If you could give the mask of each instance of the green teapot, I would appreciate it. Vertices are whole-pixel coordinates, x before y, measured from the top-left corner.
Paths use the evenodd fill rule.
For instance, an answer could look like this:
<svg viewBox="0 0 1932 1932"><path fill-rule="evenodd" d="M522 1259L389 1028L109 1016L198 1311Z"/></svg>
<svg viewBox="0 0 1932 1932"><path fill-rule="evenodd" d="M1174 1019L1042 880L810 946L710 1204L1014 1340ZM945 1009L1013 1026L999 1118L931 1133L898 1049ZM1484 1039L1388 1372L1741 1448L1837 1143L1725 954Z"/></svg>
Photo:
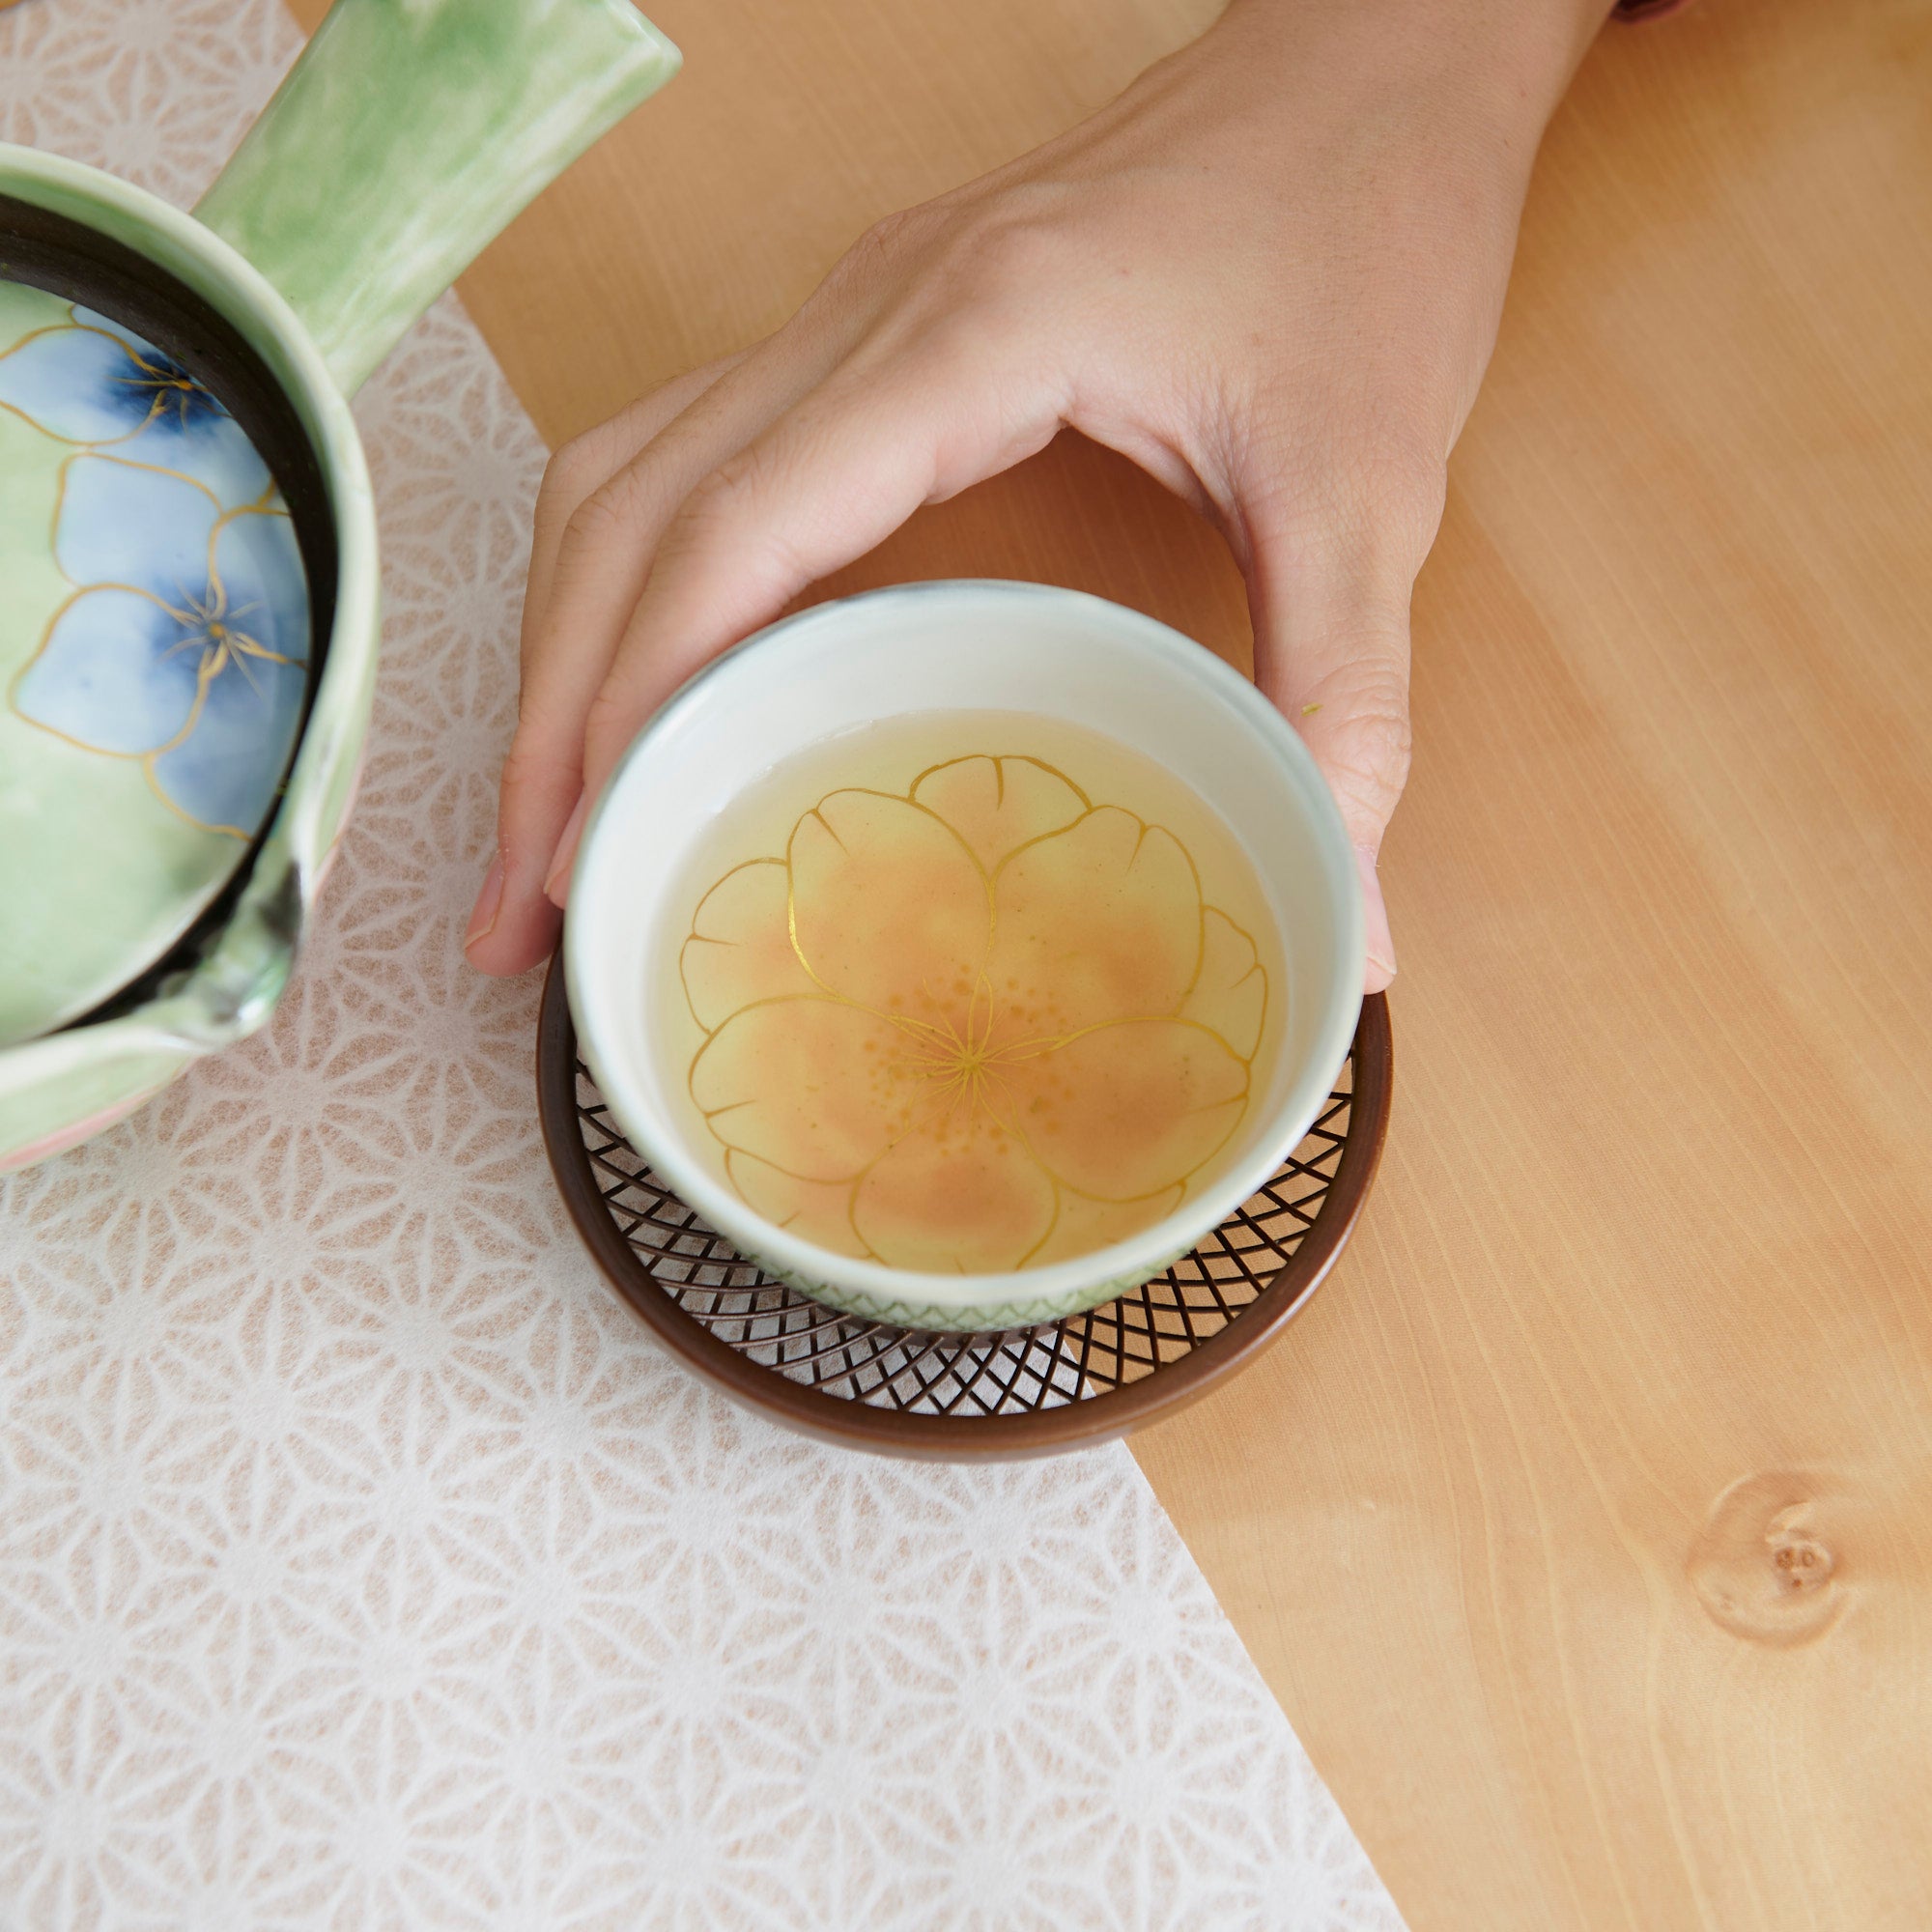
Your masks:
<svg viewBox="0 0 1932 1932"><path fill-rule="evenodd" d="M625 0L339 0L192 217L99 170L0 143L0 1172L82 1141L150 1097L194 1059L255 1032L280 997L350 808L370 716L379 637L377 533L366 466L346 398L497 231L587 146L678 70L678 51Z"/></svg>

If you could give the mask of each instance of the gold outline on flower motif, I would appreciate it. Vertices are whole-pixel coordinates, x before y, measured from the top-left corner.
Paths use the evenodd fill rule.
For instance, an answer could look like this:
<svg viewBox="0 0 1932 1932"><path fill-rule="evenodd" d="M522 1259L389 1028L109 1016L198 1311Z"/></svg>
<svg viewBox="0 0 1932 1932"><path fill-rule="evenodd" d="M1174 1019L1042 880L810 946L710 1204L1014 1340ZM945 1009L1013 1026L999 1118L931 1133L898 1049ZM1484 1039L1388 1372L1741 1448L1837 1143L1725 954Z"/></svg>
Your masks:
<svg viewBox="0 0 1932 1932"><path fill-rule="evenodd" d="M83 444L62 462L57 476L48 544L55 568L73 589L50 616L36 646L15 670L8 685L7 707L21 723L93 755L140 763L150 790L168 810L197 830L248 842L255 833L241 827L199 820L169 797L159 783L153 762L184 742L193 731L205 707L209 685L231 664L251 683L244 661L248 656L293 668L306 663L269 649L256 639L226 624L226 592L215 556L222 530L245 516L289 517L287 509L270 506L278 492L272 479L254 500L226 510L202 480L173 468L98 454L106 444ZM84 742L22 710L17 699L20 684L45 653L60 620L83 595L105 588L148 599L185 627L199 619L208 619L207 636L180 639L166 654L202 642L212 653L197 668L197 689L185 724L167 742L143 752L118 752ZM209 533L207 572L213 598L205 606L184 593L185 609L179 609L142 586L102 580L81 583L68 570L59 554L58 531L71 468L88 457L123 468L165 475L186 484L205 495L216 513ZM233 614L242 615L257 607L251 603Z"/></svg>
<svg viewBox="0 0 1932 1932"><path fill-rule="evenodd" d="M52 334L85 332L113 342L138 369L158 374L122 335L80 320L70 303L68 322L44 324L24 333L0 353L0 361L6 361L36 339ZM141 423L114 438L93 439L70 437L46 426L19 406L0 400L0 410L14 415L52 440L87 451L112 449L144 433L165 408L164 398L156 394ZM226 413L225 408L212 390L190 379L182 382L170 381L166 386L183 391L182 413L185 423L186 395L197 391L207 395Z"/></svg>
<svg viewBox="0 0 1932 1932"><path fill-rule="evenodd" d="M939 761L920 772L902 793L863 786L834 787L793 822L782 858L764 856L731 866L700 894L679 951L679 978L687 1008L704 1039L686 1070L686 1094L724 1152L724 1173L741 1199L753 1205L733 1161L747 1160L802 1184L846 1189L845 1221L864 1258L882 1261L857 1226L858 1195L875 1167L912 1135L952 1115L962 1104L983 1112L996 1127L1012 1136L1052 1186L1053 1210L1046 1228L1016 1264L1024 1269L1054 1236L1067 1198L1102 1207L1131 1208L1173 1196L1163 1214L1180 1204L1191 1181L1219 1156L1247 1116L1255 1061L1266 1037L1271 992L1254 934L1206 900L1195 856L1174 831L1120 807L1100 805L1060 768L1028 754L973 753ZM952 1023L885 1010L838 992L814 970L800 939L793 848L807 823L815 819L841 851L849 850L823 811L835 796L868 797L911 806L942 828L960 847L982 885L987 900L987 955L998 934L998 879L1021 853L1069 835L1100 812L1121 812L1138 827L1133 858L1154 832L1168 838L1185 863L1193 885L1197 921L1194 968L1182 992L1165 1011L1121 1015L1052 1035L1030 1036L991 1048L1000 1005L982 960L969 997L963 1036ZM1086 1193L1063 1179L1033 1145L1002 1070L1107 1030L1160 1019L1204 1033L1244 1069L1240 1092L1213 1106L1241 1103L1219 1141L1178 1178L1136 1195L1112 1201ZM719 1032L748 1012L797 1002L842 1007L882 1022L900 1035L914 1063L926 1063L929 1102L855 1173L831 1180L817 1180L725 1141L715 1122L756 1100L756 1095L707 1111L695 1091L698 1065ZM785 924L792 954L815 992L775 994L747 1001L711 1027L699 1013L685 962L693 944L718 944L697 930L698 912L730 878L766 865L782 867L785 876ZM1028 763L1063 783L1083 809L1064 825L1021 840L1004 853L990 872L960 830L914 794L938 772L981 759L994 767L996 810L1005 804L1007 762ZM1231 992L1258 974L1262 983L1254 1047L1242 1055L1220 1031L1181 1011L1198 991L1208 959L1208 918L1211 912L1247 947L1253 964L1227 988ZM788 1227L802 1209L774 1224Z"/></svg>

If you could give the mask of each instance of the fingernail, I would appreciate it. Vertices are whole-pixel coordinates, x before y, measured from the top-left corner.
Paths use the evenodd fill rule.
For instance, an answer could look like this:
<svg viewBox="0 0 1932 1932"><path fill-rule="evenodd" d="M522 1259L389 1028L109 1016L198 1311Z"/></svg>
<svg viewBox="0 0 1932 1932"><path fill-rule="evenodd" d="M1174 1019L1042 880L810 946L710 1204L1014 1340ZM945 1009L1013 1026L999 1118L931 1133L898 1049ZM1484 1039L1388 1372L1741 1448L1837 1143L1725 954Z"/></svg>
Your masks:
<svg viewBox="0 0 1932 1932"><path fill-rule="evenodd" d="M562 833L554 859L544 883L544 895L561 907L563 901L559 895L566 890L587 806L587 793L582 794Z"/></svg>
<svg viewBox="0 0 1932 1932"><path fill-rule="evenodd" d="M1395 977L1397 971L1394 949L1385 902L1378 874L1376 855L1365 848L1357 848L1358 869L1363 891L1365 924L1365 948L1371 978L1381 977L1385 982Z"/></svg>
<svg viewBox="0 0 1932 1932"><path fill-rule="evenodd" d="M464 941L465 952L493 931L500 911L505 874L504 863L499 849L490 866L478 895Z"/></svg>

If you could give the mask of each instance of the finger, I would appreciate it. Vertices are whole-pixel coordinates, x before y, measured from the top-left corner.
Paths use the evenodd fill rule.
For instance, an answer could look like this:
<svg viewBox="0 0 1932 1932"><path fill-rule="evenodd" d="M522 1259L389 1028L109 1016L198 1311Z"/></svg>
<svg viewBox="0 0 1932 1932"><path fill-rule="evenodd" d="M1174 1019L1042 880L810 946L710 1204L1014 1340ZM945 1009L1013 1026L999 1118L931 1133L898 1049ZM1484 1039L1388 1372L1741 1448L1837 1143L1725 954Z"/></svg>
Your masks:
<svg viewBox="0 0 1932 1932"><path fill-rule="evenodd" d="M526 622L524 680L517 731L504 766L499 811L497 862L485 881L466 949L473 963L490 973L521 972L546 955L554 943L556 920L541 887L581 790L584 720L650 568L659 534L693 482L764 426L815 380L833 350L816 339L823 331L781 332L703 384L631 458L590 490L564 519L549 564L545 600Z"/></svg>
<svg viewBox="0 0 1932 1932"><path fill-rule="evenodd" d="M1409 600L1415 567L1402 549L1338 545L1262 526L1249 517L1247 526L1257 682L1300 732L1329 783L1356 858L1364 897L1366 952L1365 991L1381 991L1396 975L1395 952L1377 864L1383 836L1407 779L1411 748L1409 710Z"/></svg>
<svg viewBox="0 0 1932 1932"><path fill-rule="evenodd" d="M559 446L547 465L537 499L522 619L521 658L526 677L535 653L532 643L551 597L558 550L569 520L585 499L743 357L743 352L684 373L652 388L609 420ZM500 808L497 848L480 887L465 938L466 952L474 948L477 962L491 972L517 972L546 955L554 944L555 921L546 912L533 921L502 923L508 854L542 837L540 796L506 814ZM526 889L521 896L526 904L532 896Z"/></svg>
<svg viewBox="0 0 1932 1932"><path fill-rule="evenodd" d="M591 494L630 461L748 353L742 351L683 373L651 388L606 421L561 444L548 462L535 506L531 553L523 610L523 653L526 659L538 620L549 604L557 554L569 520Z"/></svg>
<svg viewBox="0 0 1932 1932"><path fill-rule="evenodd" d="M1061 425L1065 398L1051 382L1021 374L994 334L961 317L887 352L855 355L830 379L694 490L660 542L657 562L590 713L584 746L584 793L593 799L629 741L665 697L715 654L775 617L809 584L871 550L924 502L941 500L1042 448ZM560 904L575 848L567 839L546 887Z"/></svg>
<svg viewBox="0 0 1932 1932"><path fill-rule="evenodd" d="M1411 742L1407 694L1408 636L1406 610L1399 612L1364 612L1340 624L1331 637L1355 654L1350 663L1294 689L1284 709L1302 734L1334 793L1354 851L1363 893L1367 963L1365 991L1382 991L1396 975L1396 957L1378 867L1380 844L1409 772Z"/></svg>

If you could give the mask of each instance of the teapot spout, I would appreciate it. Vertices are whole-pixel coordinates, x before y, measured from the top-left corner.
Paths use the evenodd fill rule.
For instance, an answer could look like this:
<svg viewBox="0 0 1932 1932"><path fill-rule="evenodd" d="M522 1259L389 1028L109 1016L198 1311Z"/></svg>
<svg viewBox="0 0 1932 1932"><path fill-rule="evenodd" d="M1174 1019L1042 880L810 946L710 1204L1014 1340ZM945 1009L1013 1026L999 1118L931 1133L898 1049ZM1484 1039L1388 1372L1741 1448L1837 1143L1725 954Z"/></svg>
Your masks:
<svg viewBox="0 0 1932 1932"><path fill-rule="evenodd" d="M264 272L301 317L344 393L352 393L412 323L497 232L583 150L679 70L679 50L625 0L338 0L195 213Z"/></svg>

